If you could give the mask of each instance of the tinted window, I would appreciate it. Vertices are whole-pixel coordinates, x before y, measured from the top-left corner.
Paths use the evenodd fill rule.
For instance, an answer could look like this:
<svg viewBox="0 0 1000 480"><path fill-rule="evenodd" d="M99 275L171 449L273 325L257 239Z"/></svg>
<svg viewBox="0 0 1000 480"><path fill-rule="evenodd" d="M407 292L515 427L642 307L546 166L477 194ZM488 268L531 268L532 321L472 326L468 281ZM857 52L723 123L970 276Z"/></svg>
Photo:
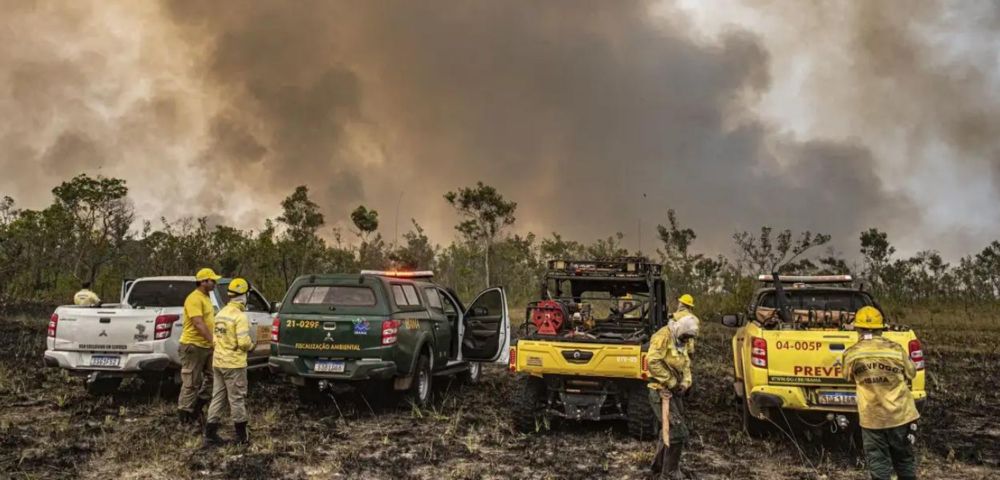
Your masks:
<svg viewBox="0 0 1000 480"><path fill-rule="evenodd" d="M402 286L397 284L392 285L392 289L394 300L397 306L408 306L409 304L403 292Z"/></svg>
<svg viewBox="0 0 1000 480"><path fill-rule="evenodd" d="M471 309L486 308L485 316L494 316L501 315L503 310L503 304L501 292L498 290L491 290L484 293L476 299Z"/></svg>
<svg viewBox="0 0 1000 480"><path fill-rule="evenodd" d="M442 300L442 304L444 312L448 315L457 315L458 309L451 298L447 294L441 293L440 297Z"/></svg>
<svg viewBox="0 0 1000 480"><path fill-rule="evenodd" d="M194 282L186 281L153 281L142 281L134 283L128 298L129 304L134 307L174 307L183 306L185 299L195 288Z"/></svg>
<svg viewBox="0 0 1000 480"><path fill-rule="evenodd" d="M441 299L436 288L424 288L425 292L429 306L432 308L440 310L442 309Z"/></svg>
<svg viewBox="0 0 1000 480"><path fill-rule="evenodd" d="M405 295L408 305L413 306L417 306L421 305L421 303L416 290L413 285L403 285L403 291Z"/></svg>
<svg viewBox="0 0 1000 480"><path fill-rule="evenodd" d="M254 312L269 312L269 307L266 302L263 298L258 292L251 290L248 295L247 311Z"/></svg>
<svg viewBox="0 0 1000 480"><path fill-rule="evenodd" d="M297 291L292 301L293 304L319 304L341 306L376 306L376 298L374 292L371 288L362 286L304 286Z"/></svg>

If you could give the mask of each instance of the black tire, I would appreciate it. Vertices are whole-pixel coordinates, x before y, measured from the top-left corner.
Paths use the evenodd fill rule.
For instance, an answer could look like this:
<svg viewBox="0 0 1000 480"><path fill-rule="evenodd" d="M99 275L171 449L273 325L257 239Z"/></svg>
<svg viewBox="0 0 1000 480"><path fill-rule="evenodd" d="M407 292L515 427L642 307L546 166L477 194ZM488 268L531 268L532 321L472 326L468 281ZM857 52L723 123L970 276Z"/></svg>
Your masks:
<svg viewBox="0 0 1000 480"><path fill-rule="evenodd" d="M321 403L323 399L323 395L319 387L319 382L314 379L304 379L305 383L304 385L296 385L297 394L301 403L308 405L315 405Z"/></svg>
<svg viewBox="0 0 1000 480"><path fill-rule="evenodd" d="M515 431L523 433L531 433L544 429L544 409L547 390L545 383L541 378L530 376L522 376L517 380L512 407L512 421Z"/></svg>
<svg viewBox="0 0 1000 480"><path fill-rule="evenodd" d="M425 354L421 354L417 361L415 370L412 372L413 378L412 384L405 394L407 402L421 408L425 408L431 405L433 397L433 377L429 357Z"/></svg>
<svg viewBox="0 0 1000 480"><path fill-rule="evenodd" d="M479 383L482 373L482 365L477 362L469 362L469 369L460 373L459 378L463 383L471 385Z"/></svg>
<svg viewBox="0 0 1000 480"><path fill-rule="evenodd" d="M105 396L113 394L117 391L123 380L123 377L98 377L96 378L88 378L85 382L85 388L88 394L95 396Z"/></svg>
<svg viewBox="0 0 1000 480"><path fill-rule="evenodd" d="M741 421L743 430L752 438L761 438L767 436L770 431L770 424L768 421L759 419L751 415L747 401L744 397L740 402Z"/></svg>
<svg viewBox="0 0 1000 480"><path fill-rule="evenodd" d="M639 440L649 440L657 437L660 429L659 421L649 402L649 389L644 385L639 385L629 389L627 396L627 421L628 431L631 436Z"/></svg>

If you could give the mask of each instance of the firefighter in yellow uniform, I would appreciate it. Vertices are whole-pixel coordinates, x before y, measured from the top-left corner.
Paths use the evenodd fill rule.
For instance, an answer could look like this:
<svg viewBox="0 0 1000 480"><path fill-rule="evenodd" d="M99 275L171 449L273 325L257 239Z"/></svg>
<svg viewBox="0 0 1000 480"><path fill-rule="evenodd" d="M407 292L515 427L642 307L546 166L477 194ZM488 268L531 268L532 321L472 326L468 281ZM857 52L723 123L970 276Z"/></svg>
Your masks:
<svg viewBox="0 0 1000 480"><path fill-rule="evenodd" d="M218 433L222 416L228 410L235 429L235 442L244 446L250 442L247 431L248 416L245 401L247 393L247 355L255 346L250 330L249 320L245 313L249 288L248 282L241 278L236 278L228 286L229 303L215 316L214 331L213 386L212 397L205 429L205 443L209 445L223 443Z"/></svg>
<svg viewBox="0 0 1000 480"><path fill-rule="evenodd" d="M220 277L211 268L203 268L196 273L196 289L189 294L184 303L182 332L179 342L179 353L181 364L181 376L182 384L178 402L178 415L182 424L194 423L202 419L203 409L210 399L212 371L211 367L213 339L210 329L214 325L215 309L210 295Z"/></svg>
<svg viewBox="0 0 1000 480"><path fill-rule="evenodd" d="M678 309L673 313L671 321L678 321L686 317L693 317L695 324L700 326L700 320L695 315L692 310L695 306L695 302L693 296L685 293L678 298ZM689 357L693 357L695 346L695 340L692 336L686 343L686 351Z"/></svg>
<svg viewBox="0 0 1000 480"><path fill-rule="evenodd" d="M81 287L81 290L74 294L74 304L77 306L96 306L100 305L101 301L97 294L90 290L91 282L84 282Z"/></svg>
<svg viewBox="0 0 1000 480"><path fill-rule="evenodd" d="M912 432L916 429L915 421L920 417L907 382L916 376L916 367L902 346L881 336L885 326L882 314L875 307L865 306L856 313L853 325L859 336L859 342L845 351L843 365L845 378L857 385L857 402L864 449L872 480L889 480L894 471L899 480L911 480L917 478Z"/></svg>
<svg viewBox="0 0 1000 480"><path fill-rule="evenodd" d="M697 319L691 315L671 321L652 336L647 356L648 367L651 378L648 385L650 406L660 421L663 429L652 468L654 473L662 478L683 478L679 465L683 447L689 436L689 431L685 421L685 409L682 398L688 391L692 383L691 364L687 351L687 343L697 336L699 327Z"/></svg>

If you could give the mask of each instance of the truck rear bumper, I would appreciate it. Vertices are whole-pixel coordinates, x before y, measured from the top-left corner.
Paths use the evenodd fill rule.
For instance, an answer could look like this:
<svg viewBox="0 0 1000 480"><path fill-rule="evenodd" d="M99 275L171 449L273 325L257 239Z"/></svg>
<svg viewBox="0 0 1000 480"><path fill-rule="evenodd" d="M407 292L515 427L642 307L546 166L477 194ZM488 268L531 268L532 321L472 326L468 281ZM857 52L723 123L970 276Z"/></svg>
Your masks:
<svg viewBox="0 0 1000 480"><path fill-rule="evenodd" d="M98 367L90 366L90 359L93 353L87 352L46 350L44 354L44 364L48 367L56 367L66 369L72 373L87 374L94 372L128 373L156 372L165 370L175 365L166 353L99 353L95 355L117 355L121 359L118 367Z"/></svg>
<svg viewBox="0 0 1000 480"><path fill-rule="evenodd" d="M315 360L293 356L276 356L272 355L267 363L272 373L281 373L289 376L332 381L349 381L386 380L395 377L397 373L397 368L395 362L375 359L345 360L345 371L340 373L322 372L318 373L313 370Z"/></svg>

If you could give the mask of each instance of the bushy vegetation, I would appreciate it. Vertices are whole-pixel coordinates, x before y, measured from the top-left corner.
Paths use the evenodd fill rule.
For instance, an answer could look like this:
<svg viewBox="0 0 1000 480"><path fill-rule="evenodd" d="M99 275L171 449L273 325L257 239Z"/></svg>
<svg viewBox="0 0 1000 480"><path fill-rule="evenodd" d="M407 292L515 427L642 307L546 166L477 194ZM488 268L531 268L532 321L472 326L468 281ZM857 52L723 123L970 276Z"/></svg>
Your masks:
<svg viewBox="0 0 1000 480"><path fill-rule="evenodd" d="M207 218L187 218L137 222L125 180L79 175L53 188L53 204L41 210L21 209L10 196L0 201L0 308L46 307L63 302L84 282L92 282L102 298L116 299L121 279L147 275L190 274L202 266L212 266L225 275L243 275L255 281L270 298L280 298L297 275L314 272L350 272L365 268L433 269L443 283L454 286L465 299L487 285L505 285L513 305L522 305L537 295L539 276L549 258L607 259L629 255L642 256L664 263L669 287L674 293L689 291L700 296L699 310L707 314L740 309L753 289L752 276L762 272L813 274L854 273L887 304L909 304L924 302L996 303L1000 291L1000 242L994 241L978 253L961 258L957 265L950 265L935 251L922 251L909 258L899 258L886 233L873 228L861 233L857 261L850 261L829 248L831 235L761 227L759 233L736 232L733 236L735 254L730 257L696 252L696 232L682 225L675 211L670 210L664 224L657 227L660 243L653 253L627 250L620 232L586 243L565 238L555 231L546 236L510 233L515 224L518 205L492 187L481 183L446 193L441 200L455 207L457 238L445 245L433 244L415 218L399 243L388 243L379 232L379 213L362 205L352 211L350 232L329 227L319 205L311 200L307 186L299 186L281 202L281 214L255 229L245 230L222 224L209 224Z"/></svg>

